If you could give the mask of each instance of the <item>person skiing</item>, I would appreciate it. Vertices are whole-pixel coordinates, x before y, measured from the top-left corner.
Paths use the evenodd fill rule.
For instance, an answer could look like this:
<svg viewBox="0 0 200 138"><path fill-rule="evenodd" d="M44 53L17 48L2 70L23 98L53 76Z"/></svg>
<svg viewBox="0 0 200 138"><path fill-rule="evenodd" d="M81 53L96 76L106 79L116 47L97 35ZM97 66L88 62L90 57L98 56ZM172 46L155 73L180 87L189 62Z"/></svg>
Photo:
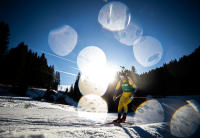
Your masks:
<svg viewBox="0 0 200 138"><path fill-rule="evenodd" d="M137 89L136 88L136 84L134 83L133 82L127 75L123 70L120 76L120 79L117 84L114 92L113 100L114 100L115 102L118 97L116 97L116 96L120 87L121 87L123 92L120 98L118 106L118 118L112 122L119 123L123 123L125 122L128 110L128 105L133 99L133 97ZM121 119L122 111L124 110L122 118ZM124 69L123 67L122 69Z"/></svg>

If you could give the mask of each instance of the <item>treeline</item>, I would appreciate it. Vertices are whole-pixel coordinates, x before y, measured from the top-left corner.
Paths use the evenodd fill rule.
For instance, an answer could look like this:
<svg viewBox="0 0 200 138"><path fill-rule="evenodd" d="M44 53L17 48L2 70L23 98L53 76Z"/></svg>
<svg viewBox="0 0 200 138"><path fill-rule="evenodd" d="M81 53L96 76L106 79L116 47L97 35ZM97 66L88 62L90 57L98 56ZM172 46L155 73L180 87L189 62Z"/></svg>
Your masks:
<svg viewBox="0 0 200 138"><path fill-rule="evenodd" d="M191 95L200 94L199 92L200 90L199 86L200 70L200 65L199 67L200 59L200 45L193 53L187 56L184 56L177 61L176 59L172 61L167 64L165 64L161 67L150 71L150 72L139 75L135 74L136 83L138 86L138 88L142 90L146 95L148 94L157 96L182 95Z"/></svg>
<svg viewBox="0 0 200 138"><path fill-rule="evenodd" d="M9 26L3 22L0 22L0 65L1 63L0 72L0 83L12 85L15 88L20 88L19 93L20 95L24 95L24 91L29 87L45 88L49 89L53 89L57 90L57 88L60 82L60 76L59 72L55 72L54 70L54 66L49 66L47 62L44 52L40 57L36 52L32 52L34 51L28 49L28 46L21 42L16 48L8 49L10 33Z"/></svg>
<svg viewBox="0 0 200 138"><path fill-rule="evenodd" d="M165 63L162 67L154 69L148 72L139 75L136 72L134 65L131 70L126 70L126 73L127 71L129 77L135 82L138 88L138 90L136 94L136 97L145 97L149 95L153 97L161 97L177 95L181 96L186 95L199 95L200 93L199 81L200 77L200 45L193 53L187 56L184 56L177 61L176 59L172 61L167 64ZM110 111L117 111L117 103L113 102L112 98L113 94L116 84L119 79L119 72L116 76L116 80L112 83L108 87L107 91L103 97L105 98L108 104L109 110ZM144 102L146 98L136 98L132 101L134 102L128 106L130 106L130 111L134 111L137 107L139 105L143 102ZM123 91L121 89L119 93Z"/></svg>

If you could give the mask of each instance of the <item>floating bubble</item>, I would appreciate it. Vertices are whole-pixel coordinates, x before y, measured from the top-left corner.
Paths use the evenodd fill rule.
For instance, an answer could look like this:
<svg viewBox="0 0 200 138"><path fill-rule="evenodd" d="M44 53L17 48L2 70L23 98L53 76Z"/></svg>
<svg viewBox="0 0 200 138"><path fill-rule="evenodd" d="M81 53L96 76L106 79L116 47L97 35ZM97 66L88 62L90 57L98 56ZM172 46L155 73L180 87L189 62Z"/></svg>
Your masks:
<svg viewBox="0 0 200 138"><path fill-rule="evenodd" d="M148 58L148 62L151 62L155 60L158 60L160 55L159 53L155 53L155 54Z"/></svg>
<svg viewBox="0 0 200 138"><path fill-rule="evenodd" d="M79 54L77 58L77 64L80 70L83 74L87 76L91 76L91 74L94 74L97 72L94 73L94 71L100 71L106 64L106 57L103 51L99 48L95 46L89 46L85 48L79 53Z"/></svg>
<svg viewBox="0 0 200 138"><path fill-rule="evenodd" d="M174 114L171 120L170 125L170 130L171 134L177 137L189 137L195 135L195 132L197 132L200 126L200 118L199 105L195 103L198 103L193 101L188 101L189 104L187 104L179 108Z"/></svg>
<svg viewBox="0 0 200 138"><path fill-rule="evenodd" d="M104 94L106 91L109 83L112 82L115 76L116 70L113 69L108 67L104 67L106 68L103 68L97 72L93 71L92 74L88 75L89 76L82 74L79 80L79 87L80 91L82 94L83 95L93 94L101 96L104 95Z"/></svg>
<svg viewBox="0 0 200 138"><path fill-rule="evenodd" d="M104 94L107 88L108 84L107 84L102 80L100 79L102 78L91 78L87 76L83 75L82 74L79 80L79 85L80 93L81 91L82 95L95 94L101 96ZM100 80L97 80L98 79Z"/></svg>
<svg viewBox="0 0 200 138"><path fill-rule="evenodd" d="M135 123L143 124L156 123L163 122L164 120L164 111L160 103L156 100L152 99L153 100L149 100L141 104L137 109L135 113L134 120Z"/></svg>
<svg viewBox="0 0 200 138"><path fill-rule="evenodd" d="M65 56L72 52L72 51L75 47L77 43L78 36L76 31L71 27L67 25L64 26L53 30L52 30L49 32L48 41L50 47L52 51L56 54L60 56Z"/></svg>
<svg viewBox="0 0 200 138"><path fill-rule="evenodd" d="M87 96L83 96L79 101L78 106L78 113L79 117L83 117L87 119L97 121L101 121L101 122L105 121L105 120L107 116L108 108L107 104L105 100L99 96L95 95L85 95Z"/></svg>
<svg viewBox="0 0 200 138"><path fill-rule="evenodd" d="M141 38L138 42L133 45L133 53L138 63L140 63L142 66L147 67L152 66L156 64L160 61L161 57L162 57L163 51L161 44L158 40L150 36L145 36Z"/></svg>
<svg viewBox="0 0 200 138"><path fill-rule="evenodd" d="M102 7L99 13L98 17L98 21L103 27L104 28L111 31L119 31L125 29L130 22L131 16L126 5L120 2L109 2L109 3Z"/></svg>
<svg viewBox="0 0 200 138"><path fill-rule="evenodd" d="M81 74L81 78L79 80L79 88L82 94L84 95L91 94L95 94L101 96L105 93L106 90L109 83L110 82L112 81L115 75L116 71L110 64L109 67L106 63L106 57L103 51L99 48L95 46L90 46L85 48L79 53L79 54L77 58L77 63L82 75Z"/></svg>
<svg viewBox="0 0 200 138"><path fill-rule="evenodd" d="M131 45L136 44L138 39L142 36L143 32L143 30L141 28L134 24L130 23L125 29L114 33L115 38L120 42L123 44L130 46L133 46Z"/></svg>

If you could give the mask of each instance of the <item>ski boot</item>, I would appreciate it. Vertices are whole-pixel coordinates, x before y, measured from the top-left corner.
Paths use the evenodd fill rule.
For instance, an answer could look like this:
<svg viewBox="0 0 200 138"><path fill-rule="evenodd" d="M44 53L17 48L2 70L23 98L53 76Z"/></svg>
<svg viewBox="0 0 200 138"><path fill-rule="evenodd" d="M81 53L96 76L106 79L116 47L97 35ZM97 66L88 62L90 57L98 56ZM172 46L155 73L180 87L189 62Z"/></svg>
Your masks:
<svg viewBox="0 0 200 138"><path fill-rule="evenodd" d="M122 118L121 118L119 123L125 123L126 119L127 113L124 113Z"/></svg>
<svg viewBox="0 0 200 138"><path fill-rule="evenodd" d="M121 116L122 115L118 114L118 118L115 120L112 121L115 123L119 123L121 120Z"/></svg>

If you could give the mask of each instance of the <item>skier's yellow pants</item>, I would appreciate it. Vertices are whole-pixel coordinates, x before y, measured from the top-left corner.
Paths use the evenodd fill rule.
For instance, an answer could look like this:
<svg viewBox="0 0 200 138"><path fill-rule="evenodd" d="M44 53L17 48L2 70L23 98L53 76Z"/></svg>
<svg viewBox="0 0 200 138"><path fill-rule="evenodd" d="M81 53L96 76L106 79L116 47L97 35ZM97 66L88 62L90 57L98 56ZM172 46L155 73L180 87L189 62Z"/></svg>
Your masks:
<svg viewBox="0 0 200 138"><path fill-rule="evenodd" d="M121 97L119 102L118 109L118 113L122 113L123 108L124 110L124 112L127 113L128 111L128 105L132 100L131 99L132 93L130 92L124 92Z"/></svg>

